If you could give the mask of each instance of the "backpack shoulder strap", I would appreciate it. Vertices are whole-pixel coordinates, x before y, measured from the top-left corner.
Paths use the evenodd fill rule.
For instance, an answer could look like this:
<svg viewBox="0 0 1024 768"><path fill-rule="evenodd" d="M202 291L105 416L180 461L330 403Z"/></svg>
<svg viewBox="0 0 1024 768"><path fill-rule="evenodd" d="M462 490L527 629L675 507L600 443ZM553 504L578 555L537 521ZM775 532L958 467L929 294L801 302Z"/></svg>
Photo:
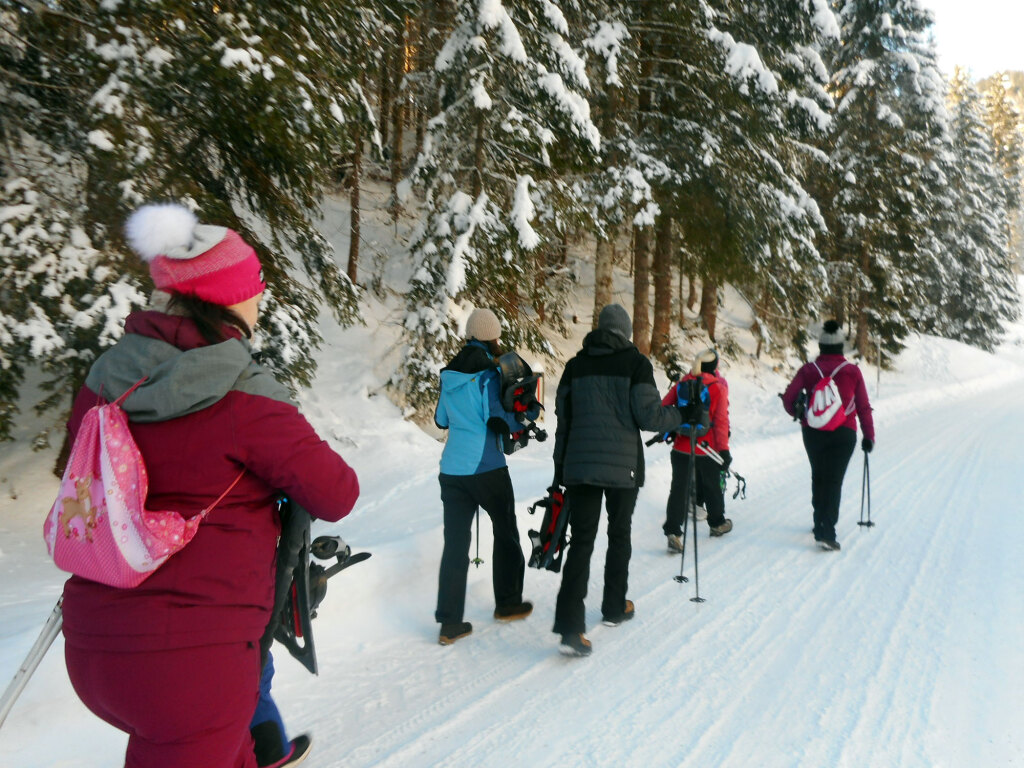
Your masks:
<svg viewBox="0 0 1024 768"><path fill-rule="evenodd" d="M812 364L819 375L820 378L824 379L825 377L824 373L822 371L818 365L816 361L811 361L811 366Z"/></svg>

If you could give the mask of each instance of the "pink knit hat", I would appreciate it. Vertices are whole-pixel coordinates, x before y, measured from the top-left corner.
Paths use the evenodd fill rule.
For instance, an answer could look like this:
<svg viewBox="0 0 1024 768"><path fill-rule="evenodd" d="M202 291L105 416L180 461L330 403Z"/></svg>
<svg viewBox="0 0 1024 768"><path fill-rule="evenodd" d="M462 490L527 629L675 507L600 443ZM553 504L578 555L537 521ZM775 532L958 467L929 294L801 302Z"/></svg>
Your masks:
<svg viewBox="0 0 1024 768"><path fill-rule="evenodd" d="M238 304L263 292L266 288L260 263L255 251L234 231L224 227L200 224L192 212L178 204L151 204L141 208L130 216L126 224L126 231L129 243L149 265L151 276L157 289L171 293L192 296L223 307Z"/></svg>

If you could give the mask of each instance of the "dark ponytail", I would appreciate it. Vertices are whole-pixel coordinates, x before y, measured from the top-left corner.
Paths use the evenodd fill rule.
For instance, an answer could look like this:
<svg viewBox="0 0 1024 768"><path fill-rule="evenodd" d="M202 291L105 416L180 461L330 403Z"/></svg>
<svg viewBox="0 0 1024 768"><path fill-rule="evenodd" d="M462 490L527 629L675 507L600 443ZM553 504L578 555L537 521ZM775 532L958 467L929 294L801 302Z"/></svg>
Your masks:
<svg viewBox="0 0 1024 768"><path fill-rule="evenodd" d="M176 294L171 294L171 298L168 304L168 308L177 308L187 316L194 320L201 335L209 344L215 344L226 341L229 337L226 331L226 327L232 327L238 330L247 338L252 338L252 331L244 320L229 308L209 302L194 296Z"/></svg>

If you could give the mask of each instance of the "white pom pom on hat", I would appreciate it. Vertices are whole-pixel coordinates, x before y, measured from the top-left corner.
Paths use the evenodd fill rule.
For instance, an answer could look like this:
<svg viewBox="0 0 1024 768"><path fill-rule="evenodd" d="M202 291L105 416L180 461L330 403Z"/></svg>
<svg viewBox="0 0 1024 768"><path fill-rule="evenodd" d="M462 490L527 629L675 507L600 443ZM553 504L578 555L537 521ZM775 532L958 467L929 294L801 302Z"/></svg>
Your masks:
<svg viewBox="0 0 1024 768"><path fill-rule="evenodd" d="M125 228L128 243L145 261L150 262L158 256L166 256L170 258L186 258L193 244L198 220L195 214L180 204L174 203L147 204L130 215L126 223Z"/></svg>

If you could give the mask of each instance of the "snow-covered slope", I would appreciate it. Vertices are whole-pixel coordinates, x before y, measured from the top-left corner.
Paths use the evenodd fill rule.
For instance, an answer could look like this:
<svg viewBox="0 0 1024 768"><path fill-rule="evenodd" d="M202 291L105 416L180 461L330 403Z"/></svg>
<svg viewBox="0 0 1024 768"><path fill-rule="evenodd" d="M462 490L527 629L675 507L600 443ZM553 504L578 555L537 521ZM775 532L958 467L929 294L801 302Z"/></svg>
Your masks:
<svg viewBox="0 0 1024 768"><path fill-rule="evenodd" d="M878 445L870 457L874 529L857 527L863 462L859 451L848 472L839 529L843 552L829 555L811 547L808 469L797 427L783 414L776 395L787 381L763 362L724 360L732 398L734 468L748 480L746 500L726 499L736 529L723 539L699 539L701 605L694 603L693 561L687 552L688 585L674 582L680 560L667 554L660 528L671 472L665 447L648 449L649 475L635 511L629 597L637 603L637 619L614 629L600 626L597 599L587 602L594 656L570 660L559 655L551 628L558 575L530 570L524 594L537 605L528 621L502 626L492 620L489 525L481 525L481 556L489 563L470 572L466 613L476 632L452 647L439 648L433 614L442 538L436 471L442 445L406 420L379 389L395 338L395 313L384 304L370 303L364 327L342 330L326 325L319 378L302 405L319 430L359 471L363 495L352 515L331 529L374 558L332 579L315 626L321 673L314 679L280 649L275 691L290 730L315 734L310 768L381 766L987 766L1024 764L1023 690L1024 570L1019 555L1024 536L1020 504L1020 435L1024 429L1024 332L1019 326L994 356L935 338L914 338L891 372L865 368L876 411ZM39 531L57 484L48 473L52 455L29 453L24 440L0 448L0 684L10 681L60 592L64 577L48 561ZM126 739L80 706L66 678L59 638L0 732L0 767L116 766ZM525 508L542 495L551 475L550 440L510 459L522 537L539 523ZM592 567L591 596L600 593L604 547L600 536ZM573 349L590 323L581 303L582 322L564 349ZM549 407L560 370L550 370Z"/></svg>

